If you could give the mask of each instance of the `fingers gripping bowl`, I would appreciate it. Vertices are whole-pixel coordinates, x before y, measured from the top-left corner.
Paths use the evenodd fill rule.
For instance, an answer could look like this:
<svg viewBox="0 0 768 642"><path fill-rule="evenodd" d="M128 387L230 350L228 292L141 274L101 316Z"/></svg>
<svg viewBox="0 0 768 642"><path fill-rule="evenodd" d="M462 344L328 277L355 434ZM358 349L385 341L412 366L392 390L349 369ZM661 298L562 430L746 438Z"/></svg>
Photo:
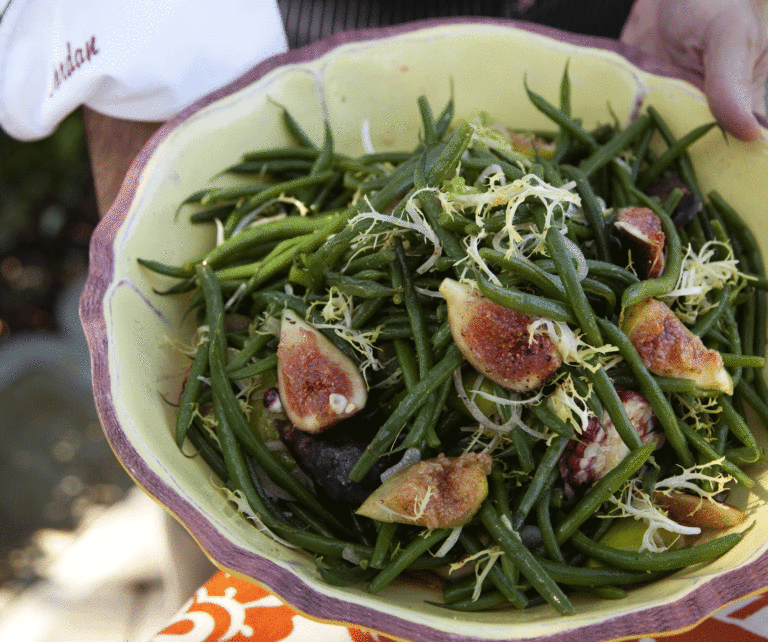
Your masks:
<svg viewBox="0 0 768 642"><path fill-rule="evenodd" d="M553 32L537 33L494 22L460 21L348 36L346 45L336 40L268 62L166 125L146 146L132 168L115 205L93 237L91 271L80 309L91 349L97 406L113 449L136 481L180 520L219 566L264 584L297 609L313 617L347 622L410 640L453 639L460 640L565 639L603 639L673 630L691 625L726 602L762 588L767 558L765 502L768 473L761 462L746 469L757 484L751 491L738 489L729 498L756 524L733 550L707 565L692 567L633 591L622 601L601 600L581 594L572 596L577 614L564 618L546 604L528 609L454 614L430 603L441 603L440 587L430 579L402 578L373 596L361 585L334 587L321 581L312 557L281 545L257 530L223 499L214 475L200 457L190 459L177 449L174 438L175 410L162 399L177 400L190 364L175 346L193 341L194 319L184 316L190 299L157 295L177 282L142 269L136 259L147 258L178 266L213 246L216 233L208 226L190 226L185 216L174 217L178 204L249 150L289 145L290 140L281 120L283 105L318 144L323 140L322 121L329 120L337 150L355 156L365 152L361 131L363 120L370 122L370 139L376 151L413 149L421 128L416 99L425 94L434 105L446 104L453 86L457 117L470 119L483 110L494 121L528 129L551 129L551 123L527 100L524 84L556 103L563 68L568 64L573 112L588 129L615 119L625 125L648 105L654 105L677 137L712 119L701 94L682 80L649 73L614 52L580 46ZM748 147L712 131L689 149L704 192L715 189L736 207L754 231L761 249L768 240L759 224L768 190L764 179L768 165L765 140ZM755 430L760 445L766 444L764 431Z"/></svg>

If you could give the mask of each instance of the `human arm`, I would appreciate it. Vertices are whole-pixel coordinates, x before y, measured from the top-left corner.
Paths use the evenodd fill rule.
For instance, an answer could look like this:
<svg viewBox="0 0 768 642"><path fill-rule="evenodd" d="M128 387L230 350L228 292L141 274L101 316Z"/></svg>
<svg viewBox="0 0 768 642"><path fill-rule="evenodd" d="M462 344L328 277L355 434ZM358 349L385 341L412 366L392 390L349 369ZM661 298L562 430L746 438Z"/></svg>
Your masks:
<svg viewBox="0 0 768 642"><path fill-rule="evenodd" d="M621 40L693 73L700 78L712 113L725 130L742 140L754 140L760 136L759 116L766 118L765 84L768 73L768 2L761 0L637 0L622 31Z"/></svg>

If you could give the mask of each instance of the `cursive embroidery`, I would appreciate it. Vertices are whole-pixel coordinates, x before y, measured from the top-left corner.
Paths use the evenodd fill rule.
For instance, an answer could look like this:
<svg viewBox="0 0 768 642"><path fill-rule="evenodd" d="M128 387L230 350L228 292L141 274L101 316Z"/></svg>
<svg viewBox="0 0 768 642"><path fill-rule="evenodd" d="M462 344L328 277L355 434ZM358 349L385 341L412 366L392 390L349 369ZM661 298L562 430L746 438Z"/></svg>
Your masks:
<svg viewBox="0 0 768 642"><path fill-rule="evenodd" d="M62 82L68 79L79 68L100 52L96 45L95 36L91 36L91 38L85 42L83 48L76 48L73 53L71 44L68 40L66 44L67 54L65 60L54 66L53 73L53 88L50 95L60 88Z"/></svg>

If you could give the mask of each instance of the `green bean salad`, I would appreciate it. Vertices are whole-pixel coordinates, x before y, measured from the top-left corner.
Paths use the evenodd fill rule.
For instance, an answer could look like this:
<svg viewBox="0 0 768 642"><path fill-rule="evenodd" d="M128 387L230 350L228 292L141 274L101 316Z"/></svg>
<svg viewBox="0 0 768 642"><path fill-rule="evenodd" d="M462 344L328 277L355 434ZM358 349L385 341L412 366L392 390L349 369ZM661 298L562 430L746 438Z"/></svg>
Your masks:
<svg viewBox="0 0 768 642"><path fill-rule="evenodd" d="M551 131L516 131L479 117L455 123L453 100L438 114L420 97L421 140L413 151L366 153L356 158L337 152L327 123L322 146L314 143L285 109L282 116L293 146L249 152L225 173L238 178L236 186L201 188L178 207L193 225L216 225L216 247L178 267L140 258L144 268L179 280L165 295L186 293L199 326L178 408L175 441L204 460L220 479L223 493L259 530L286 546L302 549L314 557L319 575L331 585L361 585L375 594L403 573L432 571L446 578L440 606L457 611L528 607L547 602L563 615L575 611L569 596L579 591L607 599L623 598L632 587L720 556L738 543L749 526L744 513L726 502L729 488L755 485L745 468L764 456L744 417L748 410L768 423L768 391L762 375L766 337L766 283L760 251L749 229L719 193L702 194L686 149L714 126L708 123L677 140L653 106L627 124L587 129L571 112L568 71L562 79L558 107L526 86L531 103L551 120Z"/></svg>

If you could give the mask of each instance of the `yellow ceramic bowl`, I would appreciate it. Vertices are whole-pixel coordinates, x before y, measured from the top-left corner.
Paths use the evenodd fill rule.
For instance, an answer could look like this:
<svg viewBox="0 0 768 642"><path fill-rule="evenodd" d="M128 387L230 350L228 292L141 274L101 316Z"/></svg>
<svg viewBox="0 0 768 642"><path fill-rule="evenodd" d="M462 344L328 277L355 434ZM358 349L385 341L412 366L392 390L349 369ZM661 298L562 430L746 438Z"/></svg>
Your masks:
<svg viewBox="0 0 768 642"><path fill-rule="evenodd" d="M342 588L324 585L307 554L277 545L236 514L217 489L212 475L200 458L188 459L179 450L172 439L174 412L161 398L177 399L188 364L172 343L190 341L192 327L181 319L187 299L154 294L171 283L139 267L138 256L176 265L210 247L214 239L210 227L193 227L173 213L181 201L248 150L288 144L278 105L285 105L314 139L322 140L322 119L329 118L339 151L362 154L361 124L367 118L374 147L381 151L413 148L419 132L417 97L425 94L437 110L447 102L453 82L458 117L471 117L483 109L496 121L529 128L552 128L527 100L522 83L526 77L531 88L556 103L560 78L568 60L574 111L588 128L617 119L623 124L646 105L654 104L677 136L712 118L701 92L660 65L611 43L490 20L462 20L347 34L265 62L236 82L190 108L158 131L137 158L112 209L93 235L90 276L81 302L81 314L91 350L96 402L106 433L117 455L136 482L181 521L219 567L262 583L304 614L365 627L410 640L598 640L646 635L689 627L726 603L768 585L768 470L763 463L750 470L758 482L754 492L737 491L733 499L756 525L733 551L707 566L688 568L664 580L633 590L625 601L604 601L576 595L576 615L561 618L548 605L525 610L458 615L427 603L441 600L437 586L400 580L374 597L359 586ZM717 189L743 214L764 249L768 244L765 221L768 192L768 141L742 144L714 130L690 150L704 190ZM758 437L765 444L766 432L759 428Z"/></svg>

